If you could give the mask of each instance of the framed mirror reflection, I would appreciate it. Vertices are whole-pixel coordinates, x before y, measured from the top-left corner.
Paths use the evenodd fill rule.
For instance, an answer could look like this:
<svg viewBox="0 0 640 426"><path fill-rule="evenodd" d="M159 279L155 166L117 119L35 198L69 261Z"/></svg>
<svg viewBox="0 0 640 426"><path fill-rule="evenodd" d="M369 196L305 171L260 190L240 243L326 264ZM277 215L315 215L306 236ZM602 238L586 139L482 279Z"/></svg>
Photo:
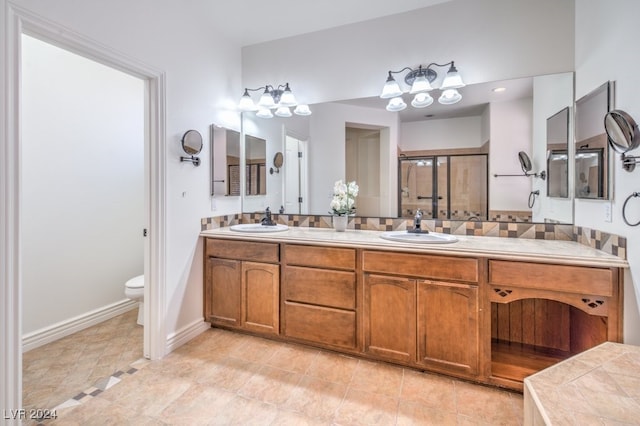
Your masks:
<svg viewBox="0 0 640 426"><path fill-rule="evenodd" d="M569 197L569 186L568 171L569 167L568 154L569 130L569 107L568 106L547 119L546 129L547 143L547 193L548 197L565 198Z"/></svg>
<svg viewBox="0 0 640 426"><path fill-rule="evenodd" d="M612 191L610 187L610 157L608 143L604 125L604 118L613 106L613 82L607 82L576 101L575 112L575 198L600 199L608 200Z"/></svg>
<svg viewBox="0 0 640 426"><path fill-rule="evenodd" d="M210 162L210 187L212 196L224 195L225 196L240 196L240 132L212 124L210 127L210 151L211 155Z"/></svg>

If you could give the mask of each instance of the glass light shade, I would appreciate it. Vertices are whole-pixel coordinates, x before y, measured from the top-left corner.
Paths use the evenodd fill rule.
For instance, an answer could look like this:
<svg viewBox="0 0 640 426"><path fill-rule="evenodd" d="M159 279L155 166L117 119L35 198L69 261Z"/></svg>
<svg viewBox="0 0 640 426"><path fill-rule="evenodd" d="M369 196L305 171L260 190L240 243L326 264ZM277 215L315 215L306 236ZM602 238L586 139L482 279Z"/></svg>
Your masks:
<svg viewBox="0 0 640 426"><path fill-rule="evenodd" d="M386 99L390 98L394 98L402 95L403 93L395 79L389 74L389 75L381 93L380 98Z"/></svg>
<svg viewBox="0 0 640 426"><path fill-rule="evenodd" d="M413 82L410 90L410 94L414 94L427 91L431 91L433 88L428 80L422 72L415 78Z"/></svg>
<svg viewBox="0 0 640 426"><path fill-rule="evenodd" d="M281 96L279 103L280 106L288 107L292 107L297 105L297 101L296 101L295 97L287 84L285 89Z"/></svg>
<svg viewBox="0 0 640 426"><path fill-rule="evenodd" d="M460 88L465 86L465 84L462 79L462 78L453 63L450 68L445 77L441 86L441 90L454 89Z"/></svg>
<svg viewBox="0 0 640 426"><path fill-rule="evenodd" d="M238 104L238 108L242 111L255 111L256 107L253 100L250 96L246 90L244 94L241 98Z"/></svg>
<svg viewBox="0 0 640 426"><path fill-rule="evenodd" d="M273 116L273 115L270 110L271 109L265 108L261 108L257 111L256 115L261 118L272 118Z"/></svg>
<svg viewBox="0 0 640 426"><path fill-rule="evenodd" d="M281 117L290 117L292 116L291 112L289 108L285 106L279 106L276 111L275 114L276 116Z"/></svg>
<svg viewBox="0 0 640 426"><path fill-rule="evenodd" d="M438 100L440 104L449 105L454 104L458 102L462 99L462 95L455 89L447 89L449 90L444 90L442 94Z"/></svg>
<svg viewBox="0 0 640 426"><path fill-rule="evenodd" d="M294 114L302 116L307 116L312 114L312 113L308 105L304 104L298 104L294 111Z"/></svg>
<svg viewBox="0 0 640 426"><path fill-rule="evenodd" d="M276 105L272 96L268 89L265 89L264 93L262 94L258 103L258 107L263 108L274 108Z"/></svg>
<svg viewBox="0 0 640 426"><path fill-rule="evenodd" d="M386 105L386 110L391 112L395 112L404 110L407 106L406 104L401 97L393 97L395 98L391 98L387 106Z"/></svg>
<svg viewBox="0 0 640 426"><path fill-rule="evenodd" d="M412 106L416 108L423 108L428 106L432 104L434 100L433 99L429 94L425 92L420 92L422 93L417 93L411 103Z"/></svg>

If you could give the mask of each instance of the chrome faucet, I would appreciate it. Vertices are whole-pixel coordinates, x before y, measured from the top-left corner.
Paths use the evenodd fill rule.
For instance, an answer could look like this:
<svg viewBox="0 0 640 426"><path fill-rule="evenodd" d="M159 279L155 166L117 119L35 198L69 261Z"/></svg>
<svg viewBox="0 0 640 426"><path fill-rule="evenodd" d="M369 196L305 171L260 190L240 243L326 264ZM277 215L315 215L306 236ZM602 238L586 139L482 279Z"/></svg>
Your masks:
<svg viewBox="0 0 640 426"><path fill-rule="evenodd" d="M272 219L271 212L269 207L267 207L265 211L265 217L261 220L261 224L264 226L276 226L276 224Z"/></svg>
<svg viewBox="0 0 640 426"><path fill-rule="evenodd" d="M408 232L415 233L422 233L421 224L422 215L423 215L419 208L417 210L414 217L414 228L409 230L408 231Z"/></svg>

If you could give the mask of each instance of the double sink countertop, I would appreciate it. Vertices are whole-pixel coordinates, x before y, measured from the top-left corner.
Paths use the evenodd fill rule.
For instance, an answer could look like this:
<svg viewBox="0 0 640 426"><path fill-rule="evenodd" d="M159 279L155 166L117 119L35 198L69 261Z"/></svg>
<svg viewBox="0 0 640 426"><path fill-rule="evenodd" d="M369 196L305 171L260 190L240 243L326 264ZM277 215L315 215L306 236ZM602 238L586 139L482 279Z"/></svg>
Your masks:
<svg viewBox="0 0 640 426"><path fill-rule="evenodd" d="M328 228L289 227L287 231L271 232L242 232L232 231L229 226L200 232L202 237L255 241L275 242L340 247L356 247L381 250L475 257L536 262L546 262L597 267L612 267L625 268L629 266L626 260L597 249L572 241L456 235L458 242L443 244L414 243L385 240L379 237L385 232L380 231L347 229L344 233Z"/></svg>

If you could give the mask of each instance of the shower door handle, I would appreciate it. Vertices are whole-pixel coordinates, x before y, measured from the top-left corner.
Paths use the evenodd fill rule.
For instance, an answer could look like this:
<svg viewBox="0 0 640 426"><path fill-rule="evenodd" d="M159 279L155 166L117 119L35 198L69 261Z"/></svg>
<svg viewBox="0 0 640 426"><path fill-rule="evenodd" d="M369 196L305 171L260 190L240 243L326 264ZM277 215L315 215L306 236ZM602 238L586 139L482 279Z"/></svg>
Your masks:
<svg viewBox="0 0 640 426"><path fill-rule="evenodd" d="M433 197L431 196L417 196L417 199L421 200L422 199L433 199ZM442 196L438 196L437 198L438 200L442 200L443 198Z"/></svg>

